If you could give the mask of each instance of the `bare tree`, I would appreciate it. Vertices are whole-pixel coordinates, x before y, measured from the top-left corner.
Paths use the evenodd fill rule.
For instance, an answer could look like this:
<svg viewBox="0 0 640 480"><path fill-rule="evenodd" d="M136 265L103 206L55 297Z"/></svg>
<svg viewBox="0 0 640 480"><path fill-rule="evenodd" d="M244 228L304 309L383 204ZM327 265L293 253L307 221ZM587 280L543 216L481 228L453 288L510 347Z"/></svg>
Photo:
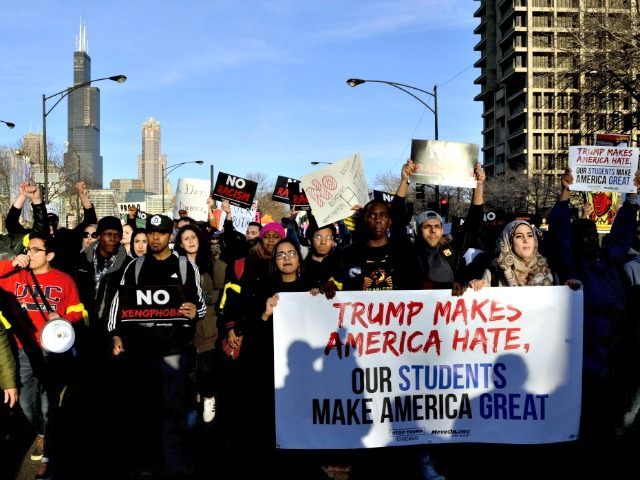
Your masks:
<svg viewBox="0 0 640 480"><path fill-rule="evenodd" d="M258 202L258 208L263 217L268 214L276 221L286 215L289 209L284 203L274 201L271 199L275 185L275 180L268 180L267 176L262 172L248 172L245 176L248 180L252 180L258 184L255 198Z"/></svg>

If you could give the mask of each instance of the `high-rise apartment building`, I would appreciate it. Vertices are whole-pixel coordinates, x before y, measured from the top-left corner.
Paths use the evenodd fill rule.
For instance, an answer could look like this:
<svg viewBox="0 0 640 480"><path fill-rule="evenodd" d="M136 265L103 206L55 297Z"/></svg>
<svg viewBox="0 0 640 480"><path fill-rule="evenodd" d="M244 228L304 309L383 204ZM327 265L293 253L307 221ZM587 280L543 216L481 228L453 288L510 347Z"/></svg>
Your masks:
<svg viewBox="0 0 640 480"><path fill-rule="evenodd" d="M621 94L605 106L600 105L590 112L584 111L584 90L589 88L588 72L575 72L583 53L572 50L576 33L582 28L588 16L630 15L636 0L480 0L474 16L481 20L474 32L481 37L474 49L480 53L480 58L474 65L481 70L475 82L482 90L474 99L483 103L483 153L485 169L489 175L526 175L528 180L555 190L558 176L567 165L568 149L569 145L590 144L593 140L593 131L608 129L605 120L612 112L623 115L631 110L629 102Z"/></svg>
<svg viewBox="0 0 640 480"><path fill-rule="evenodd" d="M145 191L157 194L161 194L162 190L163 172L166 167L167 161L166 155L161 154L161 132L160 123L153 118L150 118L142 124L142 153L138 157L138 177L143 181Z"/></svg>
<svg viewBox="0 0 640 480"><path fill-rule="evenodd" d="M71 176L75 178L80 168L80 175L90 188L102 188L103 176L103 160L100 154L100 90L95 87L87 86L71 92L68 96L68 140L70 144L64 156L65 171L77 173ZM74 86L91 80L91 59L88 54L88 45L85 25L81 23L79 34L76 39L76 50L73 55L74 61Z"/></svg>

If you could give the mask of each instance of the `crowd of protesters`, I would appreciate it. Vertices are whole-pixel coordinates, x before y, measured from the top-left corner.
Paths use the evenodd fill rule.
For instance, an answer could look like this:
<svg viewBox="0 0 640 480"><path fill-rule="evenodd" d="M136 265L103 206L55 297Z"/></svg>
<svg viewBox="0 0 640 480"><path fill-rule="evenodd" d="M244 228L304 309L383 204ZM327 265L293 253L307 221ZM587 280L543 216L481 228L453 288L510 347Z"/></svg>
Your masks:
<svg viewBox="0 0 640 480"><path fill-rule="evenodd" d="M305 225L295 222L296 212L276 223L250 222L245 234L235 230L229 202L221 202L226 218L220 230L180 212L180 219L148 214L144 229L136 224L136 210L130 210L125 220L110 216L98 219L83 182L75 185L84 211L83 221L73 229L60 228L56 209L43 204L39 188L24 182L6 218L7 233L0 235L0 382L5 404L0 424L5 443L27 428L35 439L30 459L39 463L36 479L70 479L87 476L85 466L96 460L90 478L213 478L218 471L244 478L263 478L275 471L280 478L385 478L393 474L386 459L400 451L410 476L432 480L444 480L450 455L429 447L368 452L357 451L301 452L275 450L273 313L282 292L307 292L332 298L338 290L378 291L446 289L458 297L469 288L565 285L584 290L584 329L582 406L579 453L598 457L611 438L637 427L640 398L637 363L638 343L637 313L640 279L640 229L636 194L628 194L605 241L600 241L594 222L587 218L571 219L569 203L573 178L569 169L562 177L562 188L549 217L549 229L544 235L529 221L484 222L484 171L478 164L474 171L476 185L464 224L451 235L445 235L445 221L437 211L410 212L405 201L415 166L410 159L402 168L400 183L391 203L375 200L354 209L355 231L348 231L343 222L319 226L310 211ZM181 291L180 315L183 321L125 323L116 312L131 288L169 286ZM77 341L66 354L52 354L43 347L40 335L47 321L62 318L72 322ZM80 458L88 451L81 436L69 434L70 426L101 438L89 460ZM27 199L33 211L33 224L27 229L19 221ZM211 437L193 435L196 429L215 432L216 441L206 446Z"/></svg>

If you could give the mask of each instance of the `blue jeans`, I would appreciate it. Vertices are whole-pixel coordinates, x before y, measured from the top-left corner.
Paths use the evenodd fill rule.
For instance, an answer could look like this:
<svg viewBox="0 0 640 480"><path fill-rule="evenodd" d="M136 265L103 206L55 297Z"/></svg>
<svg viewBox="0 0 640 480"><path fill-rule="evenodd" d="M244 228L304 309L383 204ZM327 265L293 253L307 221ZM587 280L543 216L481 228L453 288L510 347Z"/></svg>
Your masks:
<svg viewBox="0 0 640 480"><path fill-rule="evenodd" d="M32 367L32 362L21 347L18 356L20 384L19 404L26 418L39 435L44 435L49 423L49 396L44 384L37 378Z"/></svg>

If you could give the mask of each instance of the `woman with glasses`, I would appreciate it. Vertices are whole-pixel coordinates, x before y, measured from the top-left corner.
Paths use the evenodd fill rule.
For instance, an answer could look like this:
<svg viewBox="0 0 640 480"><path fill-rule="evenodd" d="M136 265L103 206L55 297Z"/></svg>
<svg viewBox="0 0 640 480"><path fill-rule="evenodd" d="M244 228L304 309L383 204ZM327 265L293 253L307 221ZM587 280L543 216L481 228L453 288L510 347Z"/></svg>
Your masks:
<svg viewBox="0 0 640 480"><path fill-rule="evenodd" d="M339 258L339 254L336 248L336 233L334 225L330 224L319 228L315 219L311 214L308 214L309 218L309 225L306 234L310 247L309 253L303 261L301 267L308 289L325 287L328 280L336 276L339 272L340 265Z"/></svg>
<svg viewBox="0 0 640 480"><path fill-rule="evenodd" d="M82 237L82 246L80 251L84 250L91 245L96 241L98 237L97 230L97 224L91 224L86 226L83 232Z"/></svg>

